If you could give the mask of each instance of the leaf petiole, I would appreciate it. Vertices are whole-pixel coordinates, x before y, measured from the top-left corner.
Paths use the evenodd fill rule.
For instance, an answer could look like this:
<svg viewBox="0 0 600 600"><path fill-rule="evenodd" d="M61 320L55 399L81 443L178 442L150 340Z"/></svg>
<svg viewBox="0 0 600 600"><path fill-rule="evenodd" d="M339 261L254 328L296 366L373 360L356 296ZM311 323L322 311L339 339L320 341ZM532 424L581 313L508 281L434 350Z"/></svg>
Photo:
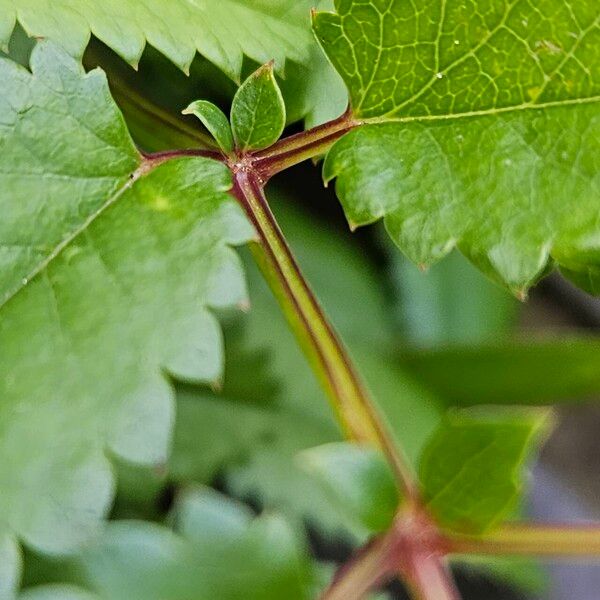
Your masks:
<svg viewBox="0 0 600 600"><path fill-rule="evenodd" d="M600 527L596 525L556 525L534 524L507 524L480 537L463 536L456 534L447 534L448 546L451 552L460 554L493 555L560 556L564 557L573 556L588 556L600 559Z"/></svg>

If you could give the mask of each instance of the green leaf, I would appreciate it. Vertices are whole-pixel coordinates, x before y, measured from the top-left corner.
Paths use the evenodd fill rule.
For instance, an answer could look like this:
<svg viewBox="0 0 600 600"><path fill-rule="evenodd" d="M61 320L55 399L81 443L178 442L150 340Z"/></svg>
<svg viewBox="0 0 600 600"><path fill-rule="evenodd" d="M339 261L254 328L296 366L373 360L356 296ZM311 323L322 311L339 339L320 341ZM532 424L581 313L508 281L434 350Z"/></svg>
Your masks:
<svg viewBox="0 0 600 600"><path fill-rule="evenodd" d="M274 76L272 63L267 63L256 71L244 81L234 96L231 109L231 125L237 148L242 151L262 149L271 145L279 138L285 126L285 106L282 95Z"/></svg>
<svg viewBox="0 0 600 600"><path fill-rule="evenodd" d="M0 539L0 598L7 600L14 598L18 589L21 576L22 564L22 559L20 549L16 539L12 536L4 534Z"/></svg>
<svg viewBox="0 0 600 600"><path fill-rule="evenodd" d="M100 597L75 586L56 584L51 584L28 589L19 595L19 600L100 600Z"/></svg>
<svg viewBox="0 0 600 600"><path fill-rule="evenodd" d="M400 499L394 477L383 455L376 450L349 443L333 443L302 451L297 457L303 468L319 482L334 500L351 518L356 520L372 532L379 532L388 528L398 508Z"/></svg>
<svg viewBox="0 0 600 600"><path fill-rule="evenodd" d="M450 254L447 259L422 273L388 242L385 249L389 247L390 275L396 298L395 307L403 337L416 346L430 348L451 344L476 344L494 339L499 335L505 335L516 320L519 303L498 286L488 280L456 251Z"/></svg>
<svg viewBox="0 0 600 600"><path fill-rule="evenodd" d="M313 42L309 27L309 11L315 0L225 0L218 2L190 2L186 0L173 0L167 3L150 0L127 0L97 3L93 0L57 0L49 4L42 4L37 0L0 0L0 43L6 44L17 19L30 36L47 38L58 43L74 57L81 57L92 33L132 65L137 65L147 41L183 70L187 71L197 50L236 81L240 76L244 55L262 64L274 58L279 68L283 68L286 59L307 63Z"/></svg>
<svg viewBox="0 0 600 600"><path fill-rule="evenodd" d="M422 380L449 406L464 407L485 404L538 405L589 401L600 393L600 341L593 339L568 339L533 342L499 341L474 347L459 346L411 352L401 352L401 363L418 379Z"/></svg>
<svg viewBox="0 0 600 600"><path fill-rule="evenodd" d="M215 105L207 101L200 100L192 103L183 111L183 114L193 114L198 117L211 134L223 152L227 154L232 153L234 146L233 137L228 119L222 111Z"/></svg>
<svg viewBox="0 0 600 600"><path fill-rule="evenodd" d="M185 598L200 600L270 600L277 598L309 599L308 591L316 578L306 548L296 531L277 515L266 515L255 519L247 508L209 489L195 488L182 494L178 500L172 519L175 532L159 525L140 521L116 521L108 524L103 535L72 558L55 566L55 576L88 589L104 600L181 600Z"/></svg>
<svg viewBox="0 0 600 600"><path fill-rule="evenodd" d="M545 420L543 416L532 414L513 414L507 418L475 417L456 412L450 413L423 453L420 465L419 474L426 505L443 527L472 534L482 534L504 518L513 508L523 486L521 470Z"/></svg>
<svg viewBox="0 0 600 600"><path fill-rule="evenodd" d="M408 2L344 0L336 2L337 13L319 13L314 20L315 33L348 86L354 115L366 123L337 142L324 163L325 182L337 177L337 191L352 227L383 219L391 238L415 263L428 266L457 246L477 266L521 297L555 260L574 281L593 292L600 286L600 251L597 212L600 182L600 57L598 39L600 23L597 2L566 3L561 0L547 0L543 11L525 2L497 2L484 11L457 1L431 3L425 11Z"/></svg>
<svg viewBox="0 0 600 600"><path fill-rule="evenodd" d="M31 57L32 74L8 60L0 60L0 141L4 163L0 179L0 349L0 454L6 458L0 469L2 535L10 531L41 551L64 552L89 537L108 508L114 488L106 451L141 465L165 462L174 416L174 396L165 373L196 381L216 380L222 372L222 335L211 309L232 306L245 300L245 287L240 262L230 246L248 240L253 232L235 201L227 194L232 182L224 164L195 157L152 163L141 158L133 146L100 70L86 74L70 57L47 42L39 44Z"/></svg>
<svg viewBox="0 0 600 600"><path fill-rule="evenodd" d="M537 562L535 558L522 557L502 556L453 555L450 559L453 564L470 574L490 576L523 592L532 597L543 597L549 591L549 575L545 568Z"/></svg>

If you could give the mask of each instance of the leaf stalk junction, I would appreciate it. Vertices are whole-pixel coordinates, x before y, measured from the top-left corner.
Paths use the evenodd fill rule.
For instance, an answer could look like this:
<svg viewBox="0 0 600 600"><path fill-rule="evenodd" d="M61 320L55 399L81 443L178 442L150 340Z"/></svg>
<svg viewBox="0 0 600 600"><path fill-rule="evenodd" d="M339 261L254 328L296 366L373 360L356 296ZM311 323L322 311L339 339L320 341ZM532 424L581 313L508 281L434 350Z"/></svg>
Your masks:
<svg viewBox="0 0 600 600"><path fill-rule="evenodd" d="M269 206L264 190L270 177L305 160L322 157L340 137L363 124L348 110L338 118L303 132L283 138L264 150L226 153L211 149L176 150L143 155L149 169L169 159L184 156L199 156L221 161L229 167L233 181L231 192L244 210L256 232L255 241L250 244L253 256L268 283L315 374L328 396L340 425L348 439L377 447L384 454L394 474L403 501L389 530L373 539L339 570L320 600L358 600L396 575L400 576L416 600L459 600L460 596L449 569L447 559L451 554L562 556L600 555L600 527L592 525L580 527L527 524L507 525L480 536L468 536L447 531L440 527L426 509L412 468L388 429L341 340L328 320L300 269Z"/></svg>

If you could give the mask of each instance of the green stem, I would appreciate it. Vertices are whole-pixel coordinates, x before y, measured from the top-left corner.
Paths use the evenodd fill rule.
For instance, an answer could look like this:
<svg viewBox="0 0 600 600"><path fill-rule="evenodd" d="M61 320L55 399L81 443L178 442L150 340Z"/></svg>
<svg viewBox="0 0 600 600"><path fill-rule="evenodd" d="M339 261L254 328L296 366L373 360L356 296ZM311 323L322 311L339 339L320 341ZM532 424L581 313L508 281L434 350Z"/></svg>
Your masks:
<svg viewBox="0 0 600 600"><path fill-rule="evenodd" d="M481 537L462 536L454 534L448 534L448 547L450 552L463 554L494 555L562 556L589 556L600 557L600 526L588 526L566 525L562 526L529 524L514 524L504 526Z"/></svg>
<svg viewBox="0 0 600 600"><path fill-rule="evenodd" d="M264 182L274 175L299 163L325 154L336 141L350 130L360 125L362 123L354 119L349 110L338 118L303 132L282 139L272 146L264 150L256 152L252 155L253 167Z"/></svg>
<svg viewBox="0 0 600 600"><path fill-rule="evenodd" d="M386 456L395 472L401 491L410 499L417 499L417 489L411 469L394 442L352 364L340 340L329 323L303 276L271 212L263 192L260 176L250 167L238 164L234 169L234 194L244 208L258 234L258 243L253 243L251 247L256 260L280 304L312 367L327 393L343 428L347 436L360 442L378 445Z"/></svg>

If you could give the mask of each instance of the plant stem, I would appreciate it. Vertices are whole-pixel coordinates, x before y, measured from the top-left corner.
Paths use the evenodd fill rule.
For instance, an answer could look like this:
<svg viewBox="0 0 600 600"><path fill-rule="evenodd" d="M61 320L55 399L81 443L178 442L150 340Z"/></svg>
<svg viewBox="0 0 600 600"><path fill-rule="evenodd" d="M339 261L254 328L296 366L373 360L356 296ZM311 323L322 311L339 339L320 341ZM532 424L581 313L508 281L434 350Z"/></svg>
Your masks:
<svg viewBox="0 0 600 600"><path fill-rule="evenodd" d="M360 600L366 592L398 574L408 586L414 600L459 600L459 594L445 560L445 541L439 533L436 525L425 512L416 508L407 507L399 512L389 530L369 543L352 559L340 568L329 587L323 595L322 600Z"/></svg>
<svg viewBox="0 0 600 600"><path fill-rule="evenodd" d="M460 600L460 594L456 586L444 557L434 554L421 553L414 558L409 576L405 574L404 578L408 583L411 594L414 600Z"/></svg>
<svg viewBox="0 0 600 600"><path fill-rule="evenodd" d="M481 537L462 536L454 534L448 536L448 547L451 552L484 555L518 555L541 556L592 556L600 558L600 528L596 525L555 525L515 524L504 526Z"/></svg>
<svg viewBox="0 0 600 600"><path fill-rule="evenodd" d="M339 138L352 129L358 126L362 123L353 118L348 109L343 115L336 119L311 129L282 139L271 147L253 154L253 166L264 182L274 175L303 161L324 154Z"/></svg>
<svg viewBox="0 0 600 600"><path fill-rule="evenodd" d="M238 166L234 171L234 194L244 208L258 234L258 242L250 245L256 260L279 302L311 365L326 391L345 432L351 439L379 446L391 464L402 492L408 499L417 499L417 490L413 475L408 463L396 447L387 429L352 364L340 340L329 323L303 276L279 228L264 196L261 179L251 167Z"/></svg>
<svg viewBox="0 0 600 600"><path fill-rule="evenodd" d="M370 591L379 584L392 577L396 569L392 563L395 552L395 541L388 532L381 537L374 540L368 545L359 551L356 556L338 570L332 582L321 596L321 600L361 600Z"/></svg>

